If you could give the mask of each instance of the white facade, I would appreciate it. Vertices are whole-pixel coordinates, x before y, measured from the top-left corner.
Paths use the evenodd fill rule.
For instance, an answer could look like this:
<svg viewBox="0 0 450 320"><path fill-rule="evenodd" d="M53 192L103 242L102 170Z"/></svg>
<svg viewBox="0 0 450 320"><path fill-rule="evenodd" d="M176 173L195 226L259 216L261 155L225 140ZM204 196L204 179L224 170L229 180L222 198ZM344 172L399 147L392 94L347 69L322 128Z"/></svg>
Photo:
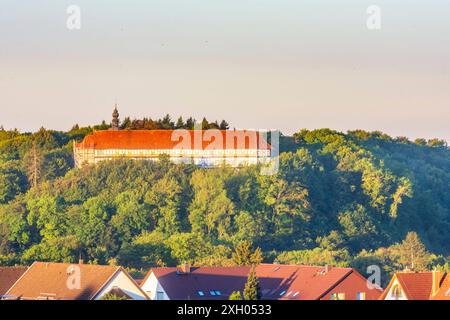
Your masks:
<svg viewBox="0 0 450 320"><path fill-rule="evenodd" d="M137 160L146 160L157 161L161 155L167 155L172 162L177 163L191 163L203 167L213 167L220 166L225 164L233 167L237 167L249 165L254 165L260 163L265 163L269 161L271 153L270 149L228 149L208 150L186 149L102 149L80 148L74 147L75 163L76 167L80 167L84 164L96 164L102 161L123 158Z"/></svg>
<svg viewBox="0 0 450 320"><path fill-rule="evenodd" d="M169 296L168 296L163 287L162 287L154 273L152 272L150 275L141 286L142 290L148 295L151 300L170 300Z"/></svg>
<svg viewBox="0 0 450 320"><path fill-rule="evenodd" d="M395 278L391 285L389 290L384 299L385 300L408 300L397 278Z"/></svg>
<svg viewBox="0 0 450 320"><path fill-rule="evenodd" d="M120 270L114 274L114 275L95 297L94 300L99 300L112 289L115 287L119 288L134 300L148 300L144 293L140 289L138 285L127 276L123 270Z"/></svg>

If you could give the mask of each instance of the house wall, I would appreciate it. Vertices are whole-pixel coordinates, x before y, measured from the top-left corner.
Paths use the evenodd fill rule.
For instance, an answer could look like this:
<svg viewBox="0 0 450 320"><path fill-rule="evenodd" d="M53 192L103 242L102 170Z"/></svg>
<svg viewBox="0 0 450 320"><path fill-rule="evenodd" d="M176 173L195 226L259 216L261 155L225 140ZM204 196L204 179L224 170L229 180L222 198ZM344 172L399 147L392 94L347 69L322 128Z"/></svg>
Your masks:
<svg viewBox="0 0 450 320"><path fill-rule="evenodd" d="M137 160L158 160L159 156L165 154L169 156L171 160L177 163L183 162L188 163L192 162L198 166L212 167L222 165L223 163L235 167L267 162L270 157L270 150L248 149L199 150L183 149L156 150L150 149L125 150L125 149L98 150L90 148L74 147L74 154L75 166L79 168L86 164L95 164L101 161L121 158L125 158Z"/></svg>
<svg viewBox="0 0 450 320"><path fill-rule="evenodd" d="M391 285L388 289L388 292L385 297L384 300L408 300L405 294L398 281L398 279L394 279L394 280ZM399 298L394 296L393 293L393 289L397 284L402 291L402 297Z"/></svg>
<svg viewBox="0 0 450 320"><path fill-rule="evenodd" d="M153 272L152 272L145 282L141 285L142 290L149 296L151 300L170 300L169 296L167 294L164 289L161 285L156 277ZM160 295L157 295L159 291Z"/></svg>
<svg viewBox="0 0 450 320"><path fill-rule="evenodd" d="M114 286L118 287L135 300L147 300L147 297L142 293L137 284L136 284L120 269L107 284L96 296L93 300L98 300L102 298L102 296L109 292Z"/></svg>
<svg viewBox="0 0 450 320"><path fill-rule="evenodd" d="M340 283L322 298L320 300L330 300L332 294L345 293L345 300L357 300L357 293L365 292L365 300L377 300L381 294L381 290L373 289L369 289L367 280L359 274L353 272L348 276Z"/></svg>

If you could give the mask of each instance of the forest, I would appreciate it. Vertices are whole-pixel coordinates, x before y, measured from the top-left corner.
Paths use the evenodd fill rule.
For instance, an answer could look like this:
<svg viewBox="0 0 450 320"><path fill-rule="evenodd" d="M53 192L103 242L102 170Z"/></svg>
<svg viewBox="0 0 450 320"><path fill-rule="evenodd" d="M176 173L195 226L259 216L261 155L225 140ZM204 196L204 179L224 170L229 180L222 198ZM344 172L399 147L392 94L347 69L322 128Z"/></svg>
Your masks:
<svg viewBox="0 0 450 320"><path fill-rule="evenodd" d="M300 130L292 136L282 136L280 143L279 171L273 175L261 175L259 166L205 169L186 164L175 165L164 156L157 162L137 161L121 159L73 170L72 143L95 130L104 130L110 126L104 123L91 127L74 127L66 132L41 129L33 134L0 128L0 265L31 264L34 260L76 262L81 257L89 263L122 265L137 272L153 266L172 266L187 261L195 265L232 265L246 262L241 252L248 252L259 261L284 263L347 266L355 267L365 274L367 265L379 265L387 275L406 267L418 270L438 268L449 270L450 241L450 150L445 141L437 139L417 139L412 141L404 137L391 137L381 132L351 131L344 133L328 129ZM192 123L179 118L175 123L168 116L160 120L127 120L122 123L122 129L190 128ZM209 122L203 118L204 127L227 129L228 122Z"/></svg>

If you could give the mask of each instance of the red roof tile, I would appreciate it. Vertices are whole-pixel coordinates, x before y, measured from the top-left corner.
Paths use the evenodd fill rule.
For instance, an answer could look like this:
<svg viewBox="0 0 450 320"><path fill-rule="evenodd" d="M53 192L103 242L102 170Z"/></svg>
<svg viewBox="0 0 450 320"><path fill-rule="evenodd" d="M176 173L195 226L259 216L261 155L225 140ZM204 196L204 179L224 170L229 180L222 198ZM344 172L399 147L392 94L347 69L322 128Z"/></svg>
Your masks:
<svg viewBox="0 0 450 320"><path fill-rule="evenodd" d="M111 149L158 149L162 150L175 149L257 149L270 149L270 146L259 132L247 130L203 130L122 130L116 131L110 130L108 131L96 131L92 134L85 137L83 141L76 145L80 148Z"/></svg>
<svg viewBox="0 0 450 320"><path fill-rule="evenodd" d="M27 267L0 267L0 295L4 295L10 288L22 275L27 269Z"/></svg>
<svg viewBox="0 0 450 320"><path fill-rule="evenodd" d="M256 267L256 273L260 283L262 299L303 300L309 300L320 299L349 275L354 273L359 275L365 283L364 278L351 268L341 268L333 267L328 272L324 272L324 267L316 266L261 264ZM144 284L149 275L153 272L166 292L170 299L182 300L197 299L227 299L233 291L243 291L251 267L246 266L242 267L209 267L191 268L191 272L187 274L177 274L177 268L155 268L150 271L143 282ZM211 290L220 291L221 296L210 295ZM204 296L198 295L199 290L203 292ZM376 297L382 292L378 289Z"/></svg>
<svg viewBox="0 0 450 320"><path fill-rule="evenodd" d="M402 288L406 295L409 300L428 300L430 297L432 289L432 272L401 272L396 274L396 276Z"/></svg>

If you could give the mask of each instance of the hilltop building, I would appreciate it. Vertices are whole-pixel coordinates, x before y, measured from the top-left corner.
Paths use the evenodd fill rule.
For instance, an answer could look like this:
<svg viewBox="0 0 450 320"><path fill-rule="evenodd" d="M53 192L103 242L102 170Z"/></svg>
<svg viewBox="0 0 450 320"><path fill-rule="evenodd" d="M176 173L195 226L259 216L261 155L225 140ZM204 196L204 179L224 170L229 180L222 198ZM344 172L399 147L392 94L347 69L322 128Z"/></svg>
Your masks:
<svg viewBox="0 0 450 320"><path fill-rule="evenodd" d="M225 164L234 167L244 166L251 164L264 163L271 157L271 147L259 131L249 130L127 130L120 130L119 123L119 113L115 107L110 130L96 131L85 137L80 143L74 143L74 153L75 167L79 168L86 164L95 164L101 161L122 158L138 160L158 160L161 155L167 155L174 163L192 163L204 167L213 167Z"/></svg>

